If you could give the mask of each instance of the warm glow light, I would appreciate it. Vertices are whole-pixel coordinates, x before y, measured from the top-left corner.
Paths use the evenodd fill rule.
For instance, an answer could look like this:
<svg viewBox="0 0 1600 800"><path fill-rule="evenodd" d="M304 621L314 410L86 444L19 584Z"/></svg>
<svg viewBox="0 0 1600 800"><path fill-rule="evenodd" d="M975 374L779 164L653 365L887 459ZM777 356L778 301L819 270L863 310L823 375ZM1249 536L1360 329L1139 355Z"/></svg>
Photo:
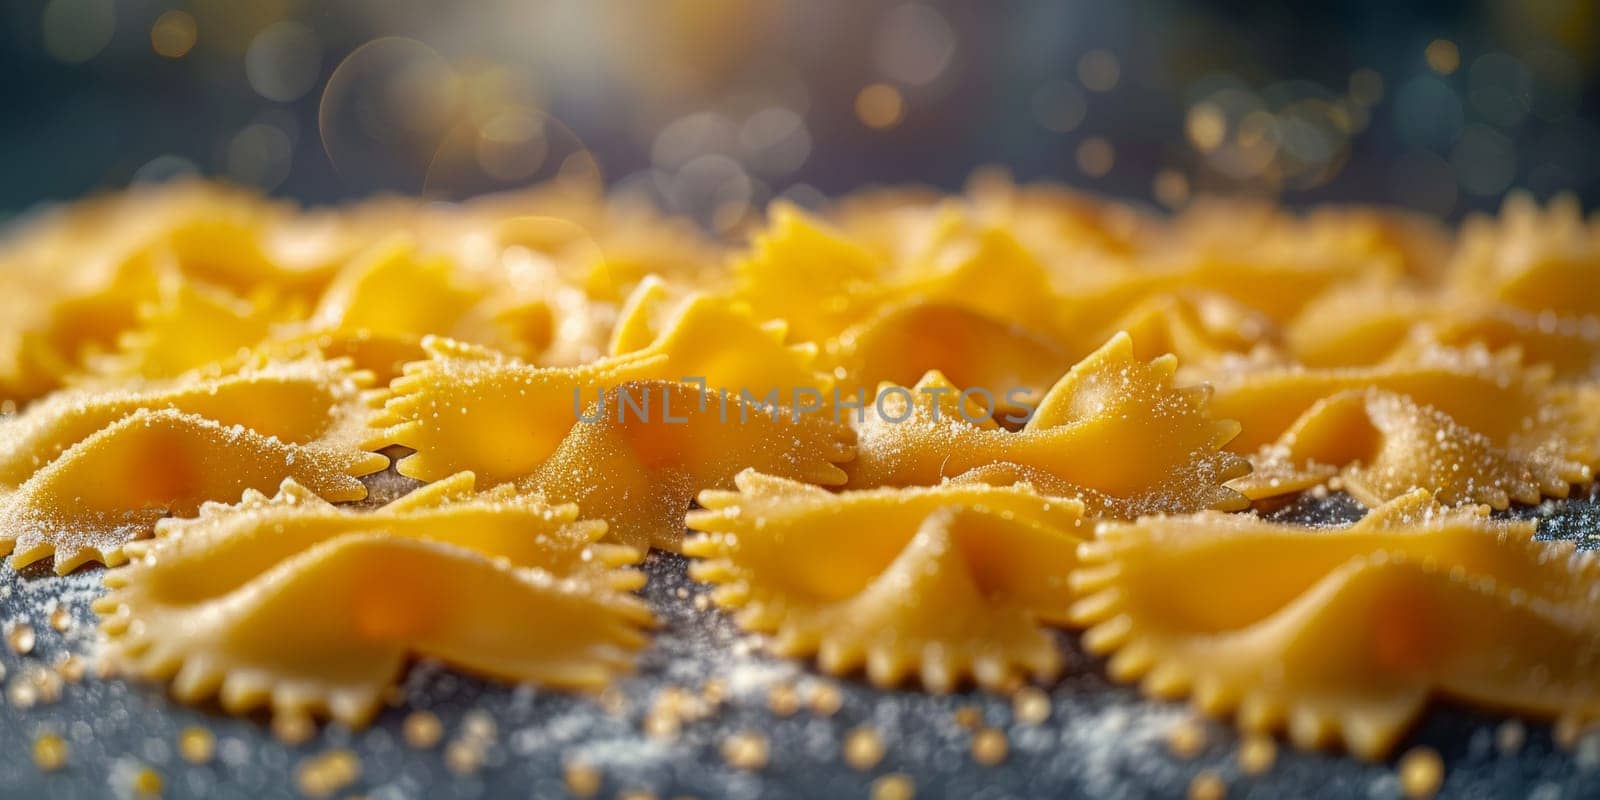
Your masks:
<svg viewBox="0 0 1600 800"><path fill-rule="evenodd" d="M1425 58L1430 68L1435 72L1441 75L1448 75L1453 73L1460 67L1460 54L1457 45L1452 41L1445 39L1434 39L1427 47L1425 51Z"/></svg>
<svg viewBox="0 0 1600 800"><path fill-rule="evenodd" d="M1186 134L1193 145L1202 152L1214 150L1222 144L1227 134L1227 119L1221 108L1211 103L1200 103L1190 109L1186 119Z"/></svg>
<svg viewBox="0 0 1600 800"><path fill-rule="evenodd" d="M150 34L153 51L162 56L171 59L179 59L188 54L197 42L197 25L193 16L181 10L170 10L161 15L152 26Z"/></svg>
<svg viewBox="0 0 1600 800"><path fill-rule="evenodd" d="M1183 205L1188 199L1190 191L1189 181L1184 174L1172 169L1164 169L1155 175L1152 191L1157 201L1170 208L1176 208Z"/></svg>
<svg viewBox="0 0 1600 800"><path fill-rule="evenodd" d="M1114 164L1114 150L1109 141L1100 137L1092 137L1081 143L1076 154L1076 158L1079 168L1087 175L1094 177L1102 177L1110 172Z"/></svg>
<svg viewBox="0 0 1600 800"><path fill-rule="evenodd" d="M1383 97L1385 89L1385 83L1381 74L1370 68L1361 68L1352 73L1349 83L1349 94L1352 100L1366 106L1376 105Z"/></svg>
<svg viewBox="0 0 1600 800"><path fill-rule="evenodd" d="M855 108L858 117L867 126L880 130L894 127L901 121L904 111L904 100L899 90L892 86L882 83L875 83L864 87L856 97Z"/></svg>

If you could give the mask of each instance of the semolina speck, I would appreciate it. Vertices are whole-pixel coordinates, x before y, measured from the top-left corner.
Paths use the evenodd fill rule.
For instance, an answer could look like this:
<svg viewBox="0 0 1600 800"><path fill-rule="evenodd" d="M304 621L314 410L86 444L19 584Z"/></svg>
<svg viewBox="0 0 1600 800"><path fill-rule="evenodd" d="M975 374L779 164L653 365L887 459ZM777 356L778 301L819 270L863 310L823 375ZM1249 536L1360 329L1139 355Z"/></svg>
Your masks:
<svg viewBox="0 0 1600 800"><path fill-rule="evenodd" d="M971 748L972 756L977 763L987 766L994 766L1004 762L1007 757L1009 749L1009 743L1004 732L994 728L985 728L976 732L973 738Z"/></svg>
<svg viewBox="0 0 1600 800"><path fill-rule="evenodd" d="M1433 797L1442 785L1444 774L1444 767L1441 757L1434 749L1426 747L1418 747L1409 751L1400 759L1397 769L1402 793L1413 800Z"/></svg>
<svg viewBox="0 0 1600 800"><path fill-rule="evenodd" d="M884 743L875 729L867 726L862 726L851 730L846 735L843 746L843 757L847 764L857 770L865 771L877 765L883 758L885 751Z"/></svg>

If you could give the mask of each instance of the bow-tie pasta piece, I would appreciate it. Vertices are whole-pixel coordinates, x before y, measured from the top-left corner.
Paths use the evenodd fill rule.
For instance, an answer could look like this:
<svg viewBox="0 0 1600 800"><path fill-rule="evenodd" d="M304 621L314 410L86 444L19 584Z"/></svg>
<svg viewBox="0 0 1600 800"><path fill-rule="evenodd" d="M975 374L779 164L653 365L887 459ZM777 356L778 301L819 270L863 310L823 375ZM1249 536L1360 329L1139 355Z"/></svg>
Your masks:
<svg viewBox="0 0 1600 800"><path fill-rule="evenodd" d="M390 398L373 422L374 434L367 444L369 450L397 444L416 451L395 463L400 474L425 481L438 480L460 471L472 471L488 485L502 483L531 473L549 457L576 422L579 410L599 389L615 386L636 375L659 371L661 356L643 354L619 357L577 367L536 367L489 350L445 339L429 338L423 341L430 358L406 365L404 374L390 384Z"/></svg>
<svg viewBox="0 0 1600 800"><path fill-rule="evenodd" d="M1005 430L987 418L978 396L962 392L932 373L912 389L885 387L858 427L858 458L847 466L851 487L930 486L976 469L992 476L996 467L1015 469L1048 492L1072 495L1081 491L1132 507L1157 506L1171 512L1243 507L1245 498L1221 485L1249 470L1246 461L1221 449L1238 431L1238 425L1208 408L1206 387L1174 387L1175 360L1169 356L1146 362L1135 359L1130 338L1120 333L1077 365L1053 386L1020 431Z"/></svg>
<svg viewBox="0 0 1600 800"><path fill-rule="evenodd" d="M1277 356L1279 328L1271 319L1224 295L1205 292L1182 292L1153 296L1137 304L1110 326L1102 340L1120 331L1132 336L1135 357L1148 361L1168 353L1176 357L1182 374L1207 375L1221 363L1249 357L1257 363Z"/></svg>
<svg viewBox="0 0 1600 800"><path fill-rule="evenodd" d="M683 518L698 492L732 487L735 477L746 468L811 484L838 486L847 480L839 465L855 455L853 431L827 411L763 405L669 381L643 381L607 388L543 464L518 481L557 502L578 504L586 516L606 519L613 539L640 548L680 549L683 535Z"/></svg>
<svg viewBox="0 0 1600 800"><path fill-rule="evenodd" d="M1507 198L1499 218L1475 217L1463 225L1447 288L1460 298L1491 298L1526 310L1574 316L1600 315L1600 288L1592 278L1600 264L1600 223L1585 217L1575 197L1560 198L1543 211L1529 195L1517 194Z"/></svg>
<svg viewBox="0 0 1600 800"><path fill-rule="evenodd" d="M1304 218L1302 226L1285 231L1285 235L1308 240L1311 248L1322 248L1358 261L1381 261L1399 266L1402 274L1422 282L1436 283L1441 276L1455 246L1453 234L1434 217L1421 213L1374 207L1333 206L1311 210Z"/></svg>
<svg viewBox="0 0 1600 800"><path fill-rule="evenodd" d="M206 502L192 518L166 518L155 526L156 539L129 543L124 550L131 556L141 556L159 545L174 577L184 573L177 560L196 557L195 577L184 584L184 591L218 593L204 587L213 579L231 582L230 571L255 572L326 539L352 532L380 529L392 536L423 539L447 537L450 542L522 567L535 567L565 576L595 572L616 590L631 591L643 584L642 572L613 569L636 564L643 557L637 549L598 541L608 528L604 520L580 519L577 506L552 503L540 494L505 485L477 492L475 475L463 472L415 490L375 510L365 511L336 506L289 478L283 482L274 496L250 488L237 503ZM183 537L184 543L158 544L160 539Z"/></svg>
<svg viewBox="0 0 1600 800"><path fill-rule="evenodd" d="M1588 380L1600 374L1600 322L1591 317L1563 316L1468 298L1429 295L1403 286L1369 283L1333 290L1308 306L1287 330L1288 349L1297 361L1314 367L1374 365L1386 362L1399 363L1440 347L1481 347L1496 351L1518 348L1527 364L1550 365L1559 381Z"/></svg>
<svg viewBox="0 0 1600 800"><path fill-rule="evenodd" d="M799 388L821 395L832 379L813 370L814 348L784 345L782 326L765 326L706 297L688 304L652 346L575 367L538 367L491 351L441 339L424 340L431 358L406 366L405 374L391 384L392 395L375 425L381 429L369 442L371 449L396 443L418 451L398 462L401 474L429 481L463 470L473 471L490 484L529 475L545 461L577 420L579 412L596 394L633 380L694 380L710 393L722 389L763 402L789 405Z"/></svg>
<svg viewBox="0 0 1600 800"><path fill-rule="evenodd" d="M745 308L719 297L698 292L682 301L665 319L660 333L646 345L631 350L628 345L648 323L631 318L650 316L653 291L648 285L632 312L619 320L612 356L623 356L631 353L658 354L664 358L660 379L702 382L708 387L750 392L759 397L775 389L787 400L798 387L826 393L833 384L833 377L816 369L817 345L807 342L789 343L787 324L780 320L757 322Z"/></svg>
<svg viewBox="0 0 1600 800"><path fill-rule="evenodd" d="M1491 521L1484 508L1442 512L1423 490L1400 498L1347 528L1308 528L1266 522L1254 516L1207 513L1102 526L1098 541L1083 545L1072 583L1083 596L1071 609L1075 623L1088 627L1083 643L1093 652L1111 655L1107 670L1117 681L1139 681L1146 694L1164 698L1190 697L1197 708L1214 715L1233 713L1242 729L1264 732L1284 727L1298 747L1313 748L1339 742L1364 759L1383 756L1433 695L1541 716L1592 718L1600 711L1600 611L1591 589L1600 572L1591 556L1575 554L1572 544L1534 541L1534 523Z"/></svg>
<svg viewBox="0 0 1600 800"><path fill-rule="evenodd" d="M426 256L419 253L415 243L402 239L380 245L345 268L321 297L312 317L313 325L327 330L366 331L386 335L416 338L432 333L444 335L459 334L456 329L481 298L480 293L465 284L449 260L441 255Z"/></svg>
<svg viewBox="0 0 1600 800"><path fill-rule="evenodd" d="M449 497L430 487L369 514L335 509L291 481L273 499L255 493L236 506L209 506L194 520L163 524L157 539L139 543L137 560L105 576L110 592L95 604L107 636L103 655L113 667L146 679L172 682L174 696L192 704L217 695L226 711L241 714L265 705L280 715L326 714L356 727L369 721L411 657L429 657L490 678L585 690L600 689L628 667L652 617L642 602L628 593L643 583L643 575L627 567L640 559L635 550L593 543L605 532L605 523L580 521L572 506L550 506L538 497L504 492L473 496L468 475L452 482L465 491Z"/></svg>
<svg viewBox="0 0 1600 800"><path fill-rule="evenodd" d="M403 238L379 246L347 267L322 296L309 322L309 329L337 339L356 337L417 344L427 335L445 336L498 349L520 357L535 357L545 352L553 343L555 322L544 292L505 277L469 270L442 254L422 251L416 244Z"/></svg>
<svg viewBox="0 0 1600 800"><path fill-rule="evenodd" d="M209 197L195 197L193 203L172 210L162 229L154 231L146 244L153 257L165 260L187 279L223 288L240 295L249 295L264 286L303 298L313 297L325 287L344 250L342 242L333 241L321 247L307 245L308 237L287 205L270 205L243 193L224 194L211 192ZM137 216L140 212L135 201L131 210Z"/></svg>
<svg viewBox="0 0 1600 800"><path fill-rule="evenodd" d="M258 434L294 444L317 442L331 448L355 449L365 436L372 413L365 391L372 382L372 375L351 369L349 362L310 359L272 363L254 363L236 372L214 376L192 374L174 380L91 385L57 392L34 404L15 417L0 421L0 488L14 488L73 445L137 410L174 409L206 418L228 426L240 425Z"/></svg>
<svg viewBox="0 0 1600 800"><path fill-rule="evenodd" d="M1250 208L1233 201L1194 203L1176 220L1172 237L1155 248L1148 258L1154 271L1170 271L1182 286L1222 293L1261 312L1280 324L1293 319L1307 304L1334 286L1362 280L1376 280L1399 275L1401 265L1387 254L1352 251L1311 241L1294 225L1285 226L1274 212ZM1252 225L1245 221L1254 213L1267 215L1265 225Z"/></svg>
<svg viewBox="0 0 1600 800"><path fill-rule="evenodd" d="M92 559L109 564L122 561L121 546L147 533L162 516L193 516L204 502L239 497L246 489L269 490L291 477L329 501L354 501L366 497L366 488L358 478L389 466L386 456L315 442L297 444L173 409L156 411L139 410L76 443L16 488L0 494L0 546L11 552L10 565L16 569L55 554L55 570L61 575Z"/></svg>
<svg viewBox="0 0 1600 800"><path fill-rule="evenodd" d="M1234 304L1238 310L1275 327L1292 320L1305 305L1350 276L1350 265L1337 261L1304 263L1272 257L1259 260L1247 254L1231 253L1206 254L1178 246L1170 252L1157 252L1139 264L1112 263L1090 271L1064 296L1058 329L1064 337L1076 339L1079 350L1091 349L1118 320L1141 304L1156 298L1188 295L1221 298Z"/></svg>
<svg viewBox="0 0 1600 800"><path fill-rule="evenodd" d="M1071 599L1064 585L1083 532L1083 508L1075 501L1041 496L1024 486L949 485L925 488L834 492L748 471L738 476L736 492L706 492L699 497L703 509L688 514L688 527L700 533L685 542L693 578L719 585L712 597L718 605L735 611L740 626L772 635L774 650L791 658L816 654L823 670L843 674L863 667L874 684L890 687L913 674L929 691L949 692L970 675L985 687L1000 688L1022 674L1049 679L1061 670L1061 653L1045 626L1058 624Z"/></svg>
<svg viewBox="0 0 1600 800"><path fill-rule="evenodd" d="M1163 227L1165 222L1136 208L1064 187L1040 184L1019 186L1002 170L979 168L968 181L964 199L974 216L989 224L1003 226L1041 258L1050 257L1069 261L1081 252L1125 254L1134 250L1154 231Z"/></svg>
<svg viewBox="0 0 1600 800"><path fill-rule="evenodd" d="M752 251L734 265L735 284L733 299L743 302L760 318L787 320L795 336L804 341L824 341L862 318L887 297L889 290L882 285L882 264L874 254L792 206L778 202L771 210L769 226L753 240Z"/></svg>
<svg viewBox="0 0 1600 800"><path fill-rule="evenodd" d="M1442 504L1481 503L1503 510L1513 501L1532 504L1544 497L1567 497L1571 484L1587 482L1593 475L1588 467L1545 449L1526 450L1498 445L1490 438L1461 425L1439 410L1419 405L1407 396L1375 390L1349 390L1318 402L1278 441L1253 457L1257 470L1229 485L1255 500L1321 484L1332 468L1341 469L1341 487L1367 506L1376 506L1419 488L1428 489Z"/></svg>
<svg viewBox="0 0 1600 800"><path fill-rule="evenodd" d="M1310 367L1364 366L1382 363L1396 351L1416 327L1438 317L1437 303L1412 287L1385 282L1365 282L1333 289L1309 304L1285 329L1285 341L1287 348L1296 361Z"/></svg>
<svg viewBox="0 0 1600 800"><path fill-rule="evenodd" d="M1459 424L1488 437L1499 446L1530 450L1550 448L1563 458L1589 463L1595 455L1595 445L1583 431L1581 416L1552 389L1549 368L1523 366L1516 352L1493 354L1480 348L1459 349L1433 348L1404 359L1370 367L1326 368L1275 367L1217 375L1211 407L1214 414L1239 421L1244 429L1228 446L1233 452L1250 453L1282 436L1317 401L1351 389L1372 388L1404 395L1444 413Z"/></svg>
<svg viewBox="0 0 1600 800"><path fill-rule="evenodd" d="M179 283L160 301L142 308L137 323L119 338L116 351L89 360L93 379L156 379L176 377L193 370L234 360L271 338L275 326L297 319L301 311L265 294L246 299L234 296L222 290L198 284Z"/></svg>
<svg viewBox="0 0 1600 800"><path fill-rule="evenodd" d="M272 206L249 194L191 184L157 189L140 189L77 205L40 218L6 243L0 258L6 265L0 274L0 398L22 403L45 393L77 375L88 362L117 345L120 336L137 326L141 307L163 300L175 282L190 285L204 284L249 298L261 291L305 301L319 290L337 256L332 249L313 242L307 227L283 206Z"/></svg>
<svg viewBox="0 0 1600 800"><path fill-rule="evenodd" d="M1574 317L1527 311L1505 306L1496 306L1443 314L1416 333L1398 351L1397 360L1404 357L1406 348L1425 349L1436 345L1462 347L1479 346L1494 350L1509 350L1514 348L1522 353L1525 363L1550 366L1557 380L1568 382L1592 381L1600 376L1600 318L1593 316Z"/></svg>
<svg viewBox="0 0 1600 800"><path fill-rule="evenodd" d="M5 311L0 327L0 400L22 404L61 386L82 372L86 364L115 347L120 336L137 323L139 309L160 297L161 287L172 281L171 269L144 257L119 261L100 257L89 267L78 267L63 274L17 275L1 284L0 311Z"/></svg>
<svg viewBox="0 0 1600 800"><path fill-rule="evenodd" d="M652 274L644 276L622 302L617 311L617 318L609 337L606 353L613 356L643 350L657 340L668 327L673 317L679 315L696 294L687 287L673 283L660 276Z"/></svg>
<svg viewBox="0 0 1600 800"><path fill-rule="evenodd" d="M1050 273L1012 235L997 227L980 227L977 231L960 215L953 215L945 228L949 229L927 253L911 258L905 274L897 277L895 290L899 295L939 304L956 306L988 318L1008 321L1034 331L1053 331L1060 325L1058 295L1053 288Z"/></svg>
<svg viewBox="0 0 1600 800"><path fill-rule="evenodd" d="M840 388L841 396L854 398L862 390L868 395L882 382L910 386L928 371L938 371L958 386L989 387L995 397L996 411L1025 411L1020 401L1037 402L1040 396L1073 362L1063 347L1036 332L954 305L915 301L887 308L830 342L828 357L848 378ZM1006 396L1012 389L1026 390L1013 398Z"/></svg>

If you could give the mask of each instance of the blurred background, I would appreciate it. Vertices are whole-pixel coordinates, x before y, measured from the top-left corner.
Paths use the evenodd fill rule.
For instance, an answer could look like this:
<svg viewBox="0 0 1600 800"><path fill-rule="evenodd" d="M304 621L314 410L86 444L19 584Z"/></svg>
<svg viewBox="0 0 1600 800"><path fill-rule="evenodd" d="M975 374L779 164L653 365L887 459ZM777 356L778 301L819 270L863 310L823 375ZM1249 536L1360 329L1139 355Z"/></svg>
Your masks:
<svg viewBox="0 0 1600 800"><path fill-rule="evenodd" d="M1600 198L1599 4L1580 0L1497 0L1404 3L1370 0L1325 4L1222 2L994 2L754 0L5 0L0 35L0 217L100 189L197 173L317 204L389 191L454 199L570 173L593 175L728 232L778 195L804 202L873 184L913 182L954 190L980 165L1001 165L1022 180L1047 179L1154 205L1178 207L1198 193L1245 193L1302 205L1332 201L1393 203L1449 218L1498 205L1507 190L1577 194L1588 209Z"/></svg>

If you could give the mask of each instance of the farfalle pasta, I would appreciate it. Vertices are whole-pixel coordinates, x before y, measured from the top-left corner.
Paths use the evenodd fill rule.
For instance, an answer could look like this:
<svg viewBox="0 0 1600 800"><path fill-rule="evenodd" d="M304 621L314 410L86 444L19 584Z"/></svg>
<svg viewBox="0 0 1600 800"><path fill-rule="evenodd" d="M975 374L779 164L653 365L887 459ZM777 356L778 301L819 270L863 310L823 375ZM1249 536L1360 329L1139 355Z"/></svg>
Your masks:
<svg viewBox="0 0 1600 800"><path fill-rule="evenodd" d="M1365 759L1384 756L1431 696L1440 696L1547 717L1593 718L1600 709L1600 631L1593 585L1599 576L1592 556L1575 554L1572 544L1536 541L1533 522L1493 521L1482 508L1445 511L1435 506L1427 491L1417 491L1376 509L1360 522L1344 528L1308 528L1211 513L1109 525L1079 551L1083 564L1072 580L1081 597L1070 611L1090 651L1110 655L1108 670L1119 681L1139 681L1145 693L1162 698L1186 697L1207 714L1233 714L1242 728L1259 731L1286 728L1294 743L1309 749L1338 742Z"/></svg>
<svg viewBox="0 0 1600 800"><path fill-rule="evenodd" d="M884 686L1003 688L1063 671L1058 628L1085 627L1089 649L1109 654L1112 674L1263 730L1287 726L1292 741L1382 755L1434 694L1538 716L1596 714L1594 564L1481 511L1565 497L1600 465L1600 304L1589 280L1600 240L1574 204L1511 200L1498 219L1471 219L1456 236L1424 220L1371 208L1290 214L1266 204L1206 200L1170 217L1052 187L1020 186L990 172L955 197L918 189L864 192L814 214L779 202L735 253L678 221L572 181L450 205L389 198L311 212L200 184L101 198L26 225L0 252L0 542L17 568L53 555L61 573L91 561L120 566L107 575L105 655L126 674L169 683L180 700L365 723L411 657L428 657L488 677L565 688L600 689L629 667L650 623L633 566L647 549L682 550L717 605L784 654ZM1344 491L1373 511L1355 526L1311 529L1231 513L1319 488ZM361 478L390 466L426 486L374 511Z"/></svg>
<svg viewBox="0 0 1600 800"><path fill-rule="evenodd" d="M63 390L38 401L19 415L0 422L0 502L8 513L0 528L0 541L12 551L11 566L18 567L54 555L56 571L64 573L89 560L114 563L121 544L143 535L162 515L191 513L201 502L234 496L246 488L267 488L292 476L338 500L364 498L366 489L354 478L387 468L388 458L359 449L372 413L366 393L372 377L343 362L312 359L252 364L236 372Z"/></svg>
<svg viewBox="0 0 1600 800"><path fill-rule="evenodd" d="M73 445L137 410L175 409L294 444L318 442L331 447L354 448L365 436L371 411L366 394L373 376L353 369L348 362L305 358L291 361L252 364L234 372L217 375L193 374L174 380L76 388L55 393L15 417L0 422L0 487L14 487Z"/></svg>
<svg viewBox="0 0 1600 800"><path fill-rule="evenodd" d="M832 492L805 484L748 471L737 476L737 491L710 491L700 494L702 510L689 513L688 526L699 533L685 543L685 552L695 558L690 575L718 585L713 597L717 604L735 611L740 626L772 634L776 652L793 656L816 655L823 669L837 674L862 669L875 684L893 687L910 674L932 691L948 692L968 676L993 689L1021 676L1051 679L1061 670L1062 656L1044 626L1058 624L1070 599L1064 582L1085 531L1082 503L1036 494L1030 487L946 484L938 487Z"/></svg>
<svg viewBox="0 0 1600 800"><path fill-rule="evenodd" d="M1286 366L1217 374L1210 406L1215 414L1240 421L1243 430L1228 446L1236 452L1250 452L1282 435L1314 402L1348 389L1373 388L1405 395L1444 412L1463 425L1502 441L1515 440L1534 445L1561 441L1579 456L1592 453L1595 444L1568 434L1581 428L1580 413L1559 401L1563 394L1553 387L1549 369L1525 366L1516 352L1492 353L1480 348L1461 349L1436 347L1403 359L1369 367L1320 369Z"/></svg>
<svg viewBox="0 0 1600 800"><path fill-rule="evenodd" d="M1370 507L1395 499L1418 487L1427 489L1445 504L1479 503L1503 510L1513 501L1533 504L1545 497L1566 498L1573 484L1588 482L1594 476L1589 466L1562 456L1560 450L1497 443L1493 438L1463 426L1441 410L1421 405L1406 395L1369 389L1345 391L1316 402L1279 441L1253 457L1255 472L1229 484L1253 500L1280 495L1323 483L1337 472L1341 487Z"/></svg>
<svg viewBox="0 0 1600 800"><path fill-rule="evenodd" d="M115 350L88 358L88 375L76 383L113 380L174 378L194 370L237 360L272 337L275 327L296 318L300 310L267 293L251 298L241 298L219 288L181 282L140 310L137 321L119 336Z"/></svg>
<svg viewBox="0 0 1600 800"><path fill-rule="evenodd" d="M1575 198L1561 198L1543 210L1527 195L1513 194L1508 198L1499 218L1476 217L1467 221L1462 229L1446 286L1456 297L1488 298L1537 313L1584 316L1600 315L1600 293L1591 277L1600 261L1600 226L1585 217Z"/></svg>
<svg viewBox="0 0 1600 800"><path fill-rule="evenodd" d="M958 386L997 387L1026 390L1012 398L996 396L997 410L1023 411L1022 401L1036 401L1074 361L1065 349L1052 339L960 306L917 300L887 307L866 320L847 329L828 344L827 358L847 376L842 392L873 391L883 382L912 386L928 371L938 371Z"/></svg>
<svg viewBox="0 0 1600 800"><path fill-rule="evenodd" d="M826 416L799 415L786 406L766 406L735 393L646 376L675 374L670 356L654 349L617 357L583 368L536 368L487 351L432 341L433 358L409 368L377 423L384 428L370 444L399 444L417 451L397 461L397 470L411 477L430 481L466 468L490 483L517 482L563 502L576 502L589 514L612 522L612 535L631 544L676 549L682 534L681 520L697 490L726 486L742 468L758 467L790 477L838 485L846 478L836 465L854 456L849 427Z"/></svg>
<svg viewBox="0 0 1600 800"><path fill-rule="evenodd" d="M1559 381L1588 381L1600 376L1600 319L1590 316L1575 316L1533 311L1481 297L1469 298L1385 283L1363 283L1332 290L1309 305L1287 329L1285 346L1295 361L1310 366L1361 366L1405 359L1438 346L1520 350L1526 363L1551 366Z"/></svg>
<svg viewBox="0 0 1600 800"><path fill-rule="evenodd" d="M789 407L764 405L725 395L711 397L696 386L666 381L634 381L610 388L583 412L586 420L574 426L538 468L517 480L517 485L535 489L555 501L576 503L585 513L608 520L612 537L630 545L675 551L681 548L684 516L699 491L731 488L736 475L748 468L810 484L837 486L847 481L842 465L855 456L854 437L848 426L825 415L801 414Z"/></svg>
<svg viewBox="0 0 1600 800"><path fill-rule="evenodd" d="M1131 338L1121 333L1062 377L1044 396L1019 430L1007 430L992 420L984 398L954 386L934 372L910 389L885 386L858 426L858 454L846 467L852 488L935 485L948 478L1029 480L1055 496L1083 497L1095 512L1117 516L1159 511L1175 512L1242 507L1245 499L1222 485L1249 469L1242 459L1221 449L1238 433L1238 424L1213 412L1204 387L1174 386L1175 360L1169 356L1147 362L1134 358Z"/></svg>
<svg viewBox="0 0 1600 800"><path fill-rule="evenodd" d="M358 477L384 469L388 464L386 456L318 443L297 444L171 408L154 411L141 409L76 442L18 486L0 493L0 545L11 552L10 565L16 569L54 554L56 571L63 574L90 560L109 564L121 562L120 547L146 534L162 517L193 515L204 502L236 497L246 489L268 489L291 477L321 496L334 501L361 500L368 492Z"/></svg>
<svg viewBox="0 0 1600 800"><path fill-rule="evenodd" d="M411 656L427 656L492 678L593 691L627 668L652 615L630 592L642 584L643 575L629 568L641 555L628 548L598 544L606 523L579 519L575 506L550 505L536 495L507 491L474 494L472 476L465 473L368 513L341 510L290 479L272 496L248 492L237 505L207 504L194 519L161 523L155 540L139 544L134 562L105 576L111 592L95 603L108 637L105 656L116 669L147 679L171 681L174 696L188 703L215 697L233 714L267 706L277 715L327 715L354 726L368 722Z"/></svg>

